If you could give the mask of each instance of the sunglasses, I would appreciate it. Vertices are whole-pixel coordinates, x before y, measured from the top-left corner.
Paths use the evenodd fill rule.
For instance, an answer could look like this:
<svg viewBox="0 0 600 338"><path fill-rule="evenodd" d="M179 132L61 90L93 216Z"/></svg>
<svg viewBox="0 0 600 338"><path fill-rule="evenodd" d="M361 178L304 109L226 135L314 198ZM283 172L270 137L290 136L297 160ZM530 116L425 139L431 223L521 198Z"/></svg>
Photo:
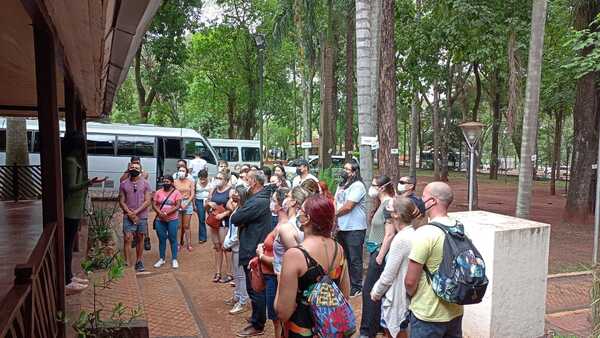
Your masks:
<svg viewBox="0 0 600 338"><path fill-rule="evenodd" d="M413 184L413 183L409 181L405 181L401 180L398 182L401 184Z"/></svg>

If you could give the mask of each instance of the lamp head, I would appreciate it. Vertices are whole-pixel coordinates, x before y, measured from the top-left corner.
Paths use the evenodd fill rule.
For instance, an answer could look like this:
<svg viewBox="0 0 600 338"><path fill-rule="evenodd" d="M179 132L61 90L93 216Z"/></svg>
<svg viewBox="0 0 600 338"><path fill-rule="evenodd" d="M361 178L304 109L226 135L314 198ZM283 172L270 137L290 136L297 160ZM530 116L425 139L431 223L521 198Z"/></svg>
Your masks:
<svg viewBox="0 0 600 338"><path fill-rule="evenodd" d="M482 123L474 121L475 122L466 122L459 125L462 131L466 141L470 147L474 147L477 143L482 134L485 125Z"/></svg>
<svg viewBox="0 0 600 338"><path fill-rule="evenodd" d="M264 34L260 33L256 33L254 36L255 42L258 49L261 50L265 48L266 43Z"/></svg>

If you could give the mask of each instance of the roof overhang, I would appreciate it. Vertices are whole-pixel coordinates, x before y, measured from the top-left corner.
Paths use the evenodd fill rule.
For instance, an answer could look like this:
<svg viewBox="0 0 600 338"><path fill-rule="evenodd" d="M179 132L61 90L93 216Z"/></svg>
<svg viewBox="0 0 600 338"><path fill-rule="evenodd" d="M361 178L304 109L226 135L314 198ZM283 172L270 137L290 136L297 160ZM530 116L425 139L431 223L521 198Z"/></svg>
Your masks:
<svg viewBox="0 0 600 338"><path fill-rule="evenodd" d="M59 109L64 107L64 74L69 74L73 82L75 90L85 110L88 117L97 117L109 114L118 88L125 78L134 56L141 43L143 37L160 5L160 0L13 0L4 0L0 6L0 94L0 115L15 116L36 116L37 104L32 18L39 13L48 26L55 40L57 53L57 98Z"/></svg>

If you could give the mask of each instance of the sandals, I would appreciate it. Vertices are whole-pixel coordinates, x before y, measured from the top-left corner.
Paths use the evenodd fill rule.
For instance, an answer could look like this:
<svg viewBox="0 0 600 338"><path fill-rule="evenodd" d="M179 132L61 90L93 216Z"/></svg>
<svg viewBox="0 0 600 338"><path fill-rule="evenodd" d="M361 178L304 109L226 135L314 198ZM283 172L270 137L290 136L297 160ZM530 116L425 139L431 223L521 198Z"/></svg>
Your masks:
<svg viewBox="0 0 600 338"><path fill-rule="evenodd" d="M233 276L228 274L227 276L221 278L219 282L222 283L228 283L234 280Z"/></svg>
<svg viewBox="0 0 600 338"><path fill-rule="evenodd" d="M221 280L221 274L219 273L215 273L213 277L212 282L217 283Z"/></svg>

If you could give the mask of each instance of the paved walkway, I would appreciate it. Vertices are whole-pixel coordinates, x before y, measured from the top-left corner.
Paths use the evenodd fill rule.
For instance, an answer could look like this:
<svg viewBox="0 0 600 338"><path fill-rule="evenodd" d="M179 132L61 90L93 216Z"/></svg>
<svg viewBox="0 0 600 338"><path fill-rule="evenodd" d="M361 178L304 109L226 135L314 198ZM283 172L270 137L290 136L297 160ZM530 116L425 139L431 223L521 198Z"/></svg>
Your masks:
<svg viewBox="0 0 600 338"><path fill-rule="evenodd" d="M222 302L231 296L233 288L227 284L212 283L213 267L213 253L211 244L195 244L192 253L185 250L179 254L180 269L171 269L169 262L159 269L151 267L158 258L158 245L155 233L151 231L152 251L145 253L144 260L147 272L135 274L132 268L128 268L125 277L108 292L103 292L98 301L108 310L119 301L132 308L138 305L142 306L144 311L143 318L147 320L151 337L197 337L226 338L235 337L235 333L245 325L245 318L249 317L250 311L234 316L228 314L230 307ZM546 319L548 333L589 337L591 330L589 304L589 291L591 287L591 275L583 276L548 278L547 314ZM72 308L91 308L91 289L82 295L68 298ZM360 298L350 301L360 319ZM272 325L268 322L265 337L273 337ZM196 227L192 233L197 237ZM167 259L171 253L167 248Z"/></svg>

